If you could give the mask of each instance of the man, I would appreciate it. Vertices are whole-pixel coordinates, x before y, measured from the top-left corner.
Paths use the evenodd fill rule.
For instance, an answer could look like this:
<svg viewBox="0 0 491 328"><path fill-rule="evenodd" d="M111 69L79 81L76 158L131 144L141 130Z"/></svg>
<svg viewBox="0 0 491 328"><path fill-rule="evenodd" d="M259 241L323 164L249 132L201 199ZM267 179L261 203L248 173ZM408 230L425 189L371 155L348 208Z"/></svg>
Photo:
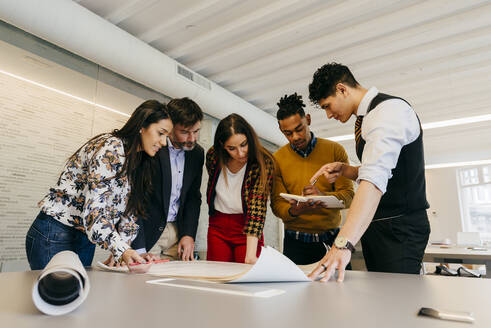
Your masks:
<svg viewBox="0 0 491 328"><path fill-rule="evenodd" d="M297 264L308 264L317 262L326 254L327 246L331 246L338 232L341 221L340 209L323 209L319 202L312 203L302 202L298 203L294 201L289 202L281 197L279 193L325 195L332 195L343 201L347 208L350 204L354 193L352 182L345 178L340 178L334 183L329 183L322 177L313 185L308 184L310 177L326 162L348 162L347 154L342 146L337 143L328 140L315 137L309 127L311 120L310 115L304 113L302 97L294 94L279 99L277 117L280 130L290 142L273 154L277 167L275 177L271 206L275 215L283 220L285 225L284 246L284 254Z"/></svg>
<svg viewBox="0 0 491 328"><path fill-rule="evenodd" d="M358 182L359 186L347 215L346 221L334 243L335 247L322 259L320 264L310 275L313 280L322 272L327 271L322 281L327 281L333 274L336 268L339 270L338 281L343 281L345 265L350 261L352 248L361 238L364 257L368 271L408 273L418 274L430 231L426 210L429 206L426 199L422 131L419 119L409 104L400 98L380 93L373 87L367 90L358 84L348 67L335 63L323 65L317 70L309 87L310 100L324 109L329 119L333 118L343 123L347 122L352 115L358 116L355 126L356 153L362 164L357 168L344 163L328 163L312 176L312 181L323 175L332 182L341 177L347 177Z"/></svg>
<svg viewBox="0 0 491 328"><path fill-rule="evenodd" d="M174 126L166 147L162 147L157 156L160 165L153 178L153 193L146 211L148 217L139 221L140 227L138 234L131 246L147 258L149 254L147 252L169 259L193 260L194 243L198 224L201 202L201 194L200 190L204 158L203 148L197 144L203 113L199 106L189 98L172 99L167 105Z"/></svg>

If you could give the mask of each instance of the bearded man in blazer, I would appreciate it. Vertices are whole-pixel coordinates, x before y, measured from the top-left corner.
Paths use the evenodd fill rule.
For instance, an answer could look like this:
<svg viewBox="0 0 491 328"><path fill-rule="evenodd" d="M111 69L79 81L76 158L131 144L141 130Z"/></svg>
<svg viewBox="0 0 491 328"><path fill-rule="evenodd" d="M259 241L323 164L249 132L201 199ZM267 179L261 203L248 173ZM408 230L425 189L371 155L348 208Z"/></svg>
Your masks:
<svg viewBox="0 0 491 328"><path fill-rule="evenodd" d="M197 144L203 113L199 106L193 100L186 98L171 100L167 105L174 127L169 137L167 146L161 148L157 155L159 165L152 180L152 194L149 203L146 207L146 218L139 219L140 228L137 236L131 246L146 258L153 258L157 257L175 260L193 260L194 245L200 212L201 200L200 188L201 184L204 159L204 152L202 147Z"/></svg>

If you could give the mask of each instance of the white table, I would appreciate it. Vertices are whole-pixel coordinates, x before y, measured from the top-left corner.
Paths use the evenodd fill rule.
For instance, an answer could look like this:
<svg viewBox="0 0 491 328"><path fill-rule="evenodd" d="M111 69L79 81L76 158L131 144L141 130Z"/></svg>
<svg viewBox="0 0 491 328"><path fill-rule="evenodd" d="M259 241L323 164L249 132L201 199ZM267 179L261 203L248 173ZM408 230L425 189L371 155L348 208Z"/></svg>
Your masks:
<svg viewBox="0 0 491 328"><path fill-rule="evenodd" d="M299 327L404 328L436 328L491 327L490 297L491 293L491 280L483 279L377 273L355 271L347 272L345 283L297 283L253 284L247 286L282 289L287 293L269 298L259 298L222 294L182 288L149 285L144 282L152 278L142 275L89 271L91 290L87 300L73 312L61 317L52 317L41 314L34 306L31 299L32 284L39 272L0 273L0 322L2 327L92 328L99 327L137 328L144 327L169 327L173 328L188 327L227 327L280 328ZM476 321L474 325L433 319L416 316L420 307L430 307L459 311L472 311Z"/></svg>
<svg viewBox="0 0 491 328"><path fill-rule="evenodd" d="M453 245L449 246L429 246L426 248L423 262L450 263L477 264L484 264L486 267L486 277L491 279L491 249L481 250L468 249L472 247L458 246Z"/></svg>

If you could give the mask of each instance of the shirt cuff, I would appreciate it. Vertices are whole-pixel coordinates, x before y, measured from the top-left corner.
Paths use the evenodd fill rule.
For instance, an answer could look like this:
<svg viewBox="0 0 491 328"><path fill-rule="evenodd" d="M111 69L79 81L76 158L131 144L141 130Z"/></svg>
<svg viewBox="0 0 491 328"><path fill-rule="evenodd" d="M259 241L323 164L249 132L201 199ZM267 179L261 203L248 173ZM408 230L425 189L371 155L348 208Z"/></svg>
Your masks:
<svg viewBox="0 0 491 328"><path fill-rule="evenodd" d="M357 180L356 181L358 185L362 179L371 183L384 194L385 194L388 182L388 181L391 177L391 173L390 176L386 176L386 175L371 169L362 166L359 168L359 172Z"/></svg>
<svg viewBox="0 0 491 328"><path fill-rule="evenodd" d="M139 248L141 249L136 249L136 252L140 255L146 253L147 253L146 248Z"/></svg>
<svg viewBox="0 0 491 328"><path fill-rule="evenodd" d="M118 233L114 232L110 235L109 242L109 249L112 253L116 261L120 261L121 257L125 251L131 248L121 237Z"/></svg>

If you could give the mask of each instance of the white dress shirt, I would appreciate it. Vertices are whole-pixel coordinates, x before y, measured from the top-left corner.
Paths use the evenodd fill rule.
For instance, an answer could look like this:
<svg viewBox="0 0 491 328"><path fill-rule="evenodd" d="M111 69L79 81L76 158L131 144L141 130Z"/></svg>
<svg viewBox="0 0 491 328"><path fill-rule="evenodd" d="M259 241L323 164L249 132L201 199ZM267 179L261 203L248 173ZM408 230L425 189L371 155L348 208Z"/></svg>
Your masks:
<svg viewBox="0 0 491 328"><path fill-rule="evenodd" d="M177 221L175 220L179 210L181 191L183 183L183 179L185 162L185 150L175 148L169 137L167 140L167 145L169 152L169 158L171 166L171 192L168 213L166 221L168 223ZM140 254L147 253L146 247L135 250ZM163 180L162 183L166 183Z"/></svg>
<svg viewBox="0 0 491 328"><path fill-rule="evenodd" d="M175 222L179 209L180 204L181 188L182 190L184 172L185 160L185 150L175 148L169 137L168 139L168 144L169 156L171 167L171 174L172 178L171 189L171 193L167 218L166 222Z"/></svg>
<svg viewBox="0 0 491 328"><path fill-rule="evenodd" d="M391 170L396 167L400 152L403 146L410 144L418 138L420 133L420 127L418 119L415 112L405 101L398 99L391 99L384 101L379 104L367 114L368 106L373 99L379 92L375 87L371 87L363 98L358 107L357 116L364 116L361 128L361 136L366 142L362 156L361 165L358 173L357 184L363 179L372 183L384 194L386 191L388 181L392 176Z"/></svg>

